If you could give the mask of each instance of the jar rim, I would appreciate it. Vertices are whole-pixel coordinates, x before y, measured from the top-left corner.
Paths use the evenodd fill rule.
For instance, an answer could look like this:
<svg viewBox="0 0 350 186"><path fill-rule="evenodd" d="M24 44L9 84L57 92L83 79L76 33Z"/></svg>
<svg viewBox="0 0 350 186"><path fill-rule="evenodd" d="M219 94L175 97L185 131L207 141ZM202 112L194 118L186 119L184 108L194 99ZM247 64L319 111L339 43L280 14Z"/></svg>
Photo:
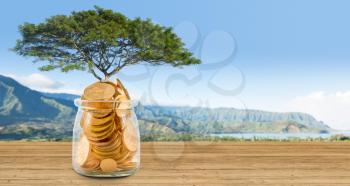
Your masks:
<svg viewBox="0 0 350 186"><path fill-rule="evenodd" d="M119 109L131 109L136 106L136 103L132 100L121 101L113 100L83 100L79 98L78 98L74 100L74 104L79 108L88 108L92 109L95 107L93 107L90 105L97 104L102 104L104 105L100 108L95 108L97 110ZM103 107L107 107L105 108L103 108Z"/></svg>

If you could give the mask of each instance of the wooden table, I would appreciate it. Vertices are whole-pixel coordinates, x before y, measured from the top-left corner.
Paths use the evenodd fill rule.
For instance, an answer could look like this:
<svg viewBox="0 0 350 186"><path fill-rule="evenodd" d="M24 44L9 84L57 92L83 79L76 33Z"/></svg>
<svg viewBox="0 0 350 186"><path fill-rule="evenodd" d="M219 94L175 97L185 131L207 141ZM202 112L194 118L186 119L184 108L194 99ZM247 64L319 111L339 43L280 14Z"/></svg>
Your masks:
<svg viewBox="0 0 350 186"><path fill-rule="evenodd" d="M196 143L192 142L152 142L142 143L141 170L133 176L123 178L101 179L91 178L78 175L71 168L71 144L67 142L0 142L0 185L131 185L235 185L242 185L246 186L253 185L263 186L268 185L323 185L327 186L336 185L350 186L350 143L340 142L302 142L222 142L211 143L200 142Z"/></svg>

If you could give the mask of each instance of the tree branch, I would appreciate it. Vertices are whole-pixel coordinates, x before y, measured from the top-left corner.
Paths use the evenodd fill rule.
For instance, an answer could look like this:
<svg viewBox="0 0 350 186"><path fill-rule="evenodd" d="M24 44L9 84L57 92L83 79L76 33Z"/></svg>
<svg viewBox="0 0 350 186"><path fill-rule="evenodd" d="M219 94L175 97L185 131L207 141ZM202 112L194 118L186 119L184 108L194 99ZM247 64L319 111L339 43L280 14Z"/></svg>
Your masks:
<svg viewBox="0 0 350 186"><path fill-rule="evenodd" d="M102 79L103 78L99 77L93 69L95 67L101 71L103 72L103 71L99 66L99 65L94 62L91 57L87 56L88 54L85 53L78 45L74 39L75 38L71 38L71 40L68 40L73 44L73 48L77 50L80 54L84 60L88 65L88 70L92 75L93 73L94 77L101 81ZM44 34L46 34L50 36L59 40L66 40L66 38L63 38L54 34L45 32ZM93 67L90 67L88 63L88 61L91 61L93 65ZM105 72L104 73L106 76Z"/></svg>
<svg viewBox="0 0 350 186"><path fill-rule="evenodd" d="M128 65L129 63L126 62L124 63L120 66L117 66L114 70L109 73L108 74L109 77L114 75L118 72L124 67Z"/></svg>
<svg viewBox="0 0 350 186"><path fill-rule="evenodd" d="M94 77L98 79L100 82L102 79L102 78L98 76L94 70L92 69L94 68L90 68L89 71L90 73L94 75Z"/></svg>

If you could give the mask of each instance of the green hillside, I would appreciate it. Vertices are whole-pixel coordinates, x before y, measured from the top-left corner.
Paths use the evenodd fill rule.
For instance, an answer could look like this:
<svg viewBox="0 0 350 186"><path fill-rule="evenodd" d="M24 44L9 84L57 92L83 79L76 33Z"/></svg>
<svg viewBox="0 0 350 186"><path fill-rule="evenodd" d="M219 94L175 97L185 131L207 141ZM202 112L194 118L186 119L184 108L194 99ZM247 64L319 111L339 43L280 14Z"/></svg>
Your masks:
<svg viewBox="0 0 350 186"><path fill-rule="evenodd" d="M137 115L140 120L155 122L160 125L168 127L178 133L193 133L200 134L223 133L297 133L301 132L310 133L327 133L332 130L327 125L322 122L318 121L310 115L303 113L280 113L252 110L243 110L231 108L218 108L214 109L194 107L176 107L154 106L145 106L138 104L135 109Z"/></svg>
<svg viewBox="0 0 350 186"><path fill-rule="evenodd" d="M76 112L76 110L72 101L61 99L57 99L45 96L41 93L37 91L32 90L20 84L14 80L10 78L4 76L0 76L0 125L4 126L4 125L20 123L24 122L43 123L60 123L63 121L72 121Z"/></svg>

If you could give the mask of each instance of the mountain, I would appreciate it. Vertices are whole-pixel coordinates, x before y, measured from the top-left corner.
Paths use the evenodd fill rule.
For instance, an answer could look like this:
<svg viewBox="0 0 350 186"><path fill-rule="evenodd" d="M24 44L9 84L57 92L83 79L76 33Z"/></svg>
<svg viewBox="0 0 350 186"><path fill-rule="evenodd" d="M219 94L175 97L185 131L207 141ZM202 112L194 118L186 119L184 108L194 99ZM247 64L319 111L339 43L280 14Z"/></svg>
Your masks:
<svg viewBox="0 0 350 186"><path fill-rule="evenodd" d="M185 107L151 106L144 106L140 104L136 106L135 111L138 119L155 122L161 125L172 129L176 132L189 133L265 133L298 133L302 132L321 133L327 133L331 131L329 127L321 121L317 121L313 116L303 113L280 113L255 110L243 110L232 108L217 108Z"/></svg>
<svg viewBox="0 0 350 186"><path fill-rule="evenodd" d="M196 107L178 107L147 105L143 105L139 103L135 108L135 112L139 121L141 135L164 135L189 133L196 134L229 133L255 133L259 132L270 133L297 133L301 132L326 133L332 131L329 127L321 121L317 121L313 116L303 113L279 113L254 110L243 110L232 108L217 108L213 109ZM67 138L71 137L74 119L77 109L72 101L80 96L69 94L44 93L36 91L22 85L11 78L0 75L0 139L12 139L35 138L58 139Z"/></svg>
<svg viewBox="0 0 350 186"><path fill-rule="evenodd" d="M54 98L46 96L38 91L32 90L20 84L16 81L10 78L4 76L0 76L0 124L3 125L25 122L37 122L54 123L67 120L68 117L71 121L75 114L76 109L73 102L65 99Z"/></svg>
<svg viewBox="0 0 350 186"><path fill-rule="evenodd" d="M73 101L81 96L78 95L65 93L47 93L41 92L41 94L47 97L61 99L66 100Z"/></svg>

